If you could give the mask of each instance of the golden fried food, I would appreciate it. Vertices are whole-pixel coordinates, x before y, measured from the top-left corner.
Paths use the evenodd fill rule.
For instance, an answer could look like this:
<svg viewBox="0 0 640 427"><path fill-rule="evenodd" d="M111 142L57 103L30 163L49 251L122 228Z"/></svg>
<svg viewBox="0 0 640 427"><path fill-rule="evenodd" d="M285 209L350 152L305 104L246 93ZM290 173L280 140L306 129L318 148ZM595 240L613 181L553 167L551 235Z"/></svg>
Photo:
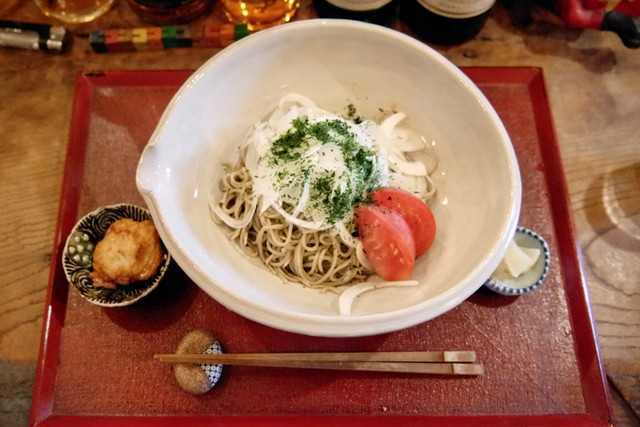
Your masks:
<svg viewBox="0 0 640 427"><path fill-rule="evenodd" d="M151 278L155 273L163 260L164 256L159 237L153 222L149 220L140 222L126 218L118 220L111 224L102 240L97 243L93 255L93 271L88 275L93 281L93 286L116 289L116 285L128 285L134 282Z"/></svg>

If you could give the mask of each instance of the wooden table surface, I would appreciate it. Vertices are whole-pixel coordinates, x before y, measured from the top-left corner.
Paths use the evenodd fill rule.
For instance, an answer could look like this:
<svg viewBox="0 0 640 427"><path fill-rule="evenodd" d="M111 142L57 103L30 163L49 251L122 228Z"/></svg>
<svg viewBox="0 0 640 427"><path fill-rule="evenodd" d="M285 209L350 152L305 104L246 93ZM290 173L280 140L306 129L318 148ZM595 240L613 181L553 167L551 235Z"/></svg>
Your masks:
<svg viewBox="0 0 640 427"><path fill-rule="evenodd" d="M536 66L544 70L573 209L603 357L606 367L617 426L640 426L640 250L640 51L625 48L614 33L568 29L554 13L534 5L528 25L518 24L501 4L495 7L485 27L474 40L455 47L432 46L458 66ZM0 159L2 204L0 226L3 243L0 256L0 426L27 426L42 324L44 306L74 90L75 77L78 70L161 69L195 69L219 51L215 48L184 48L153 52L94 54L84 34L97 29L150 27L135 15L124 0L115 7L96 21L73 28L74 42L70 51L58 56L37 51L0 48ZM54 24L40 13L31 0L22 0L0 19ZM296 19L315 17L308 0L304 1ZM209 15L193 24L202 24L206 20L222 21L218 4ZM393 28L409 32L400 21Z"/></svg>

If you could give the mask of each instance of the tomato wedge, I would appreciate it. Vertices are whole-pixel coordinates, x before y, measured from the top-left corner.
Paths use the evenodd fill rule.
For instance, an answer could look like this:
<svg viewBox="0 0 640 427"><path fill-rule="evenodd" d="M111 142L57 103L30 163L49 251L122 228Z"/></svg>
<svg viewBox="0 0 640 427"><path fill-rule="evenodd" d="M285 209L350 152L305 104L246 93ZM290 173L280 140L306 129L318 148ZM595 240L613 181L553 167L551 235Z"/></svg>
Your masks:
<svg viewBox="0 0 640 427"><path fill-rule="evenodd" d="M417 257L427 252L434 242L436 233L436 226L435 219L431 210L427 204L409 192L401 189L393 188L383 188L377 190L372 193L373 202L377 205L391 209L399 213L404 218L412 233L416 245L415 250Z"/></svg>
<svg viewBox="0 0 640 427"><path fill-rule="evenodd" d="M378 276L387 281L398 281L408 279L413 271L415 260L415 243L411 231L404 218L398 213L390 209L373 204L357 206L355 213L355 220L367 259Z"/></svg>

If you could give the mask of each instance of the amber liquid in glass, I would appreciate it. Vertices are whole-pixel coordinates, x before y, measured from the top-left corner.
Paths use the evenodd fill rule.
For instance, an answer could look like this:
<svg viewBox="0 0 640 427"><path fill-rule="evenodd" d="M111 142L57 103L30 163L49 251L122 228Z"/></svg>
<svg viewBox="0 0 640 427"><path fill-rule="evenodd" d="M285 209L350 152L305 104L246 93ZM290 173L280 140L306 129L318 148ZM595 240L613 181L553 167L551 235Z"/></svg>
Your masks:
<svg viewBox="0 0 640 427"><path fill-rule="evenodd" d="M247 24L250 30L257 30L278 24L290 21L300 6L299 0L221 0L225 14L230 21L235 24Z"/></svg>

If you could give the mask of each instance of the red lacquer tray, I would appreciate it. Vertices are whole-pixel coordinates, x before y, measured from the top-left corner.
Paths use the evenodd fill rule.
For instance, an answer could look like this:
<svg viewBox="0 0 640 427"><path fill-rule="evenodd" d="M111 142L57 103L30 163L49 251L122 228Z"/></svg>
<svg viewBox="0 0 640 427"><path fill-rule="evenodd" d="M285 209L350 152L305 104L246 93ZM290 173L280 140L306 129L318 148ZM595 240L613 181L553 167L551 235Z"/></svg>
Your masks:
<svg viewBox="0 0 640 427"><path fill-rule="evenodd" d="M609 426L613 421L570 208L567 189L541 70L534 68L473 68L465 70L495 106L512 138L523 176L523 206L520 224L546 237L552 251L551 270L541 289L519 297L500 296L482 288L460 306L431 321L395 333L359 338L322 338L302 336L265 327L232 313L207 296L174 264L159 289L138 304L123 308L102 308L88 303L68 287L59 261L66 236L80 216L98 207L119 202L143 204L134 184L137 161L164 108L191 71L118 71L82 73L78 77L46 306L41 349L32 406L32 424L40 426L319 425L444 425L449 426L496 425ZM199 397L182 392L175 383L170 366L153 360L154 353L171 353L184 333L197 328L208 329L218 336L228 352L366 351L475 349L487 373L480 377L464 377L244 367L226 367L219 385Z"/></svg>

